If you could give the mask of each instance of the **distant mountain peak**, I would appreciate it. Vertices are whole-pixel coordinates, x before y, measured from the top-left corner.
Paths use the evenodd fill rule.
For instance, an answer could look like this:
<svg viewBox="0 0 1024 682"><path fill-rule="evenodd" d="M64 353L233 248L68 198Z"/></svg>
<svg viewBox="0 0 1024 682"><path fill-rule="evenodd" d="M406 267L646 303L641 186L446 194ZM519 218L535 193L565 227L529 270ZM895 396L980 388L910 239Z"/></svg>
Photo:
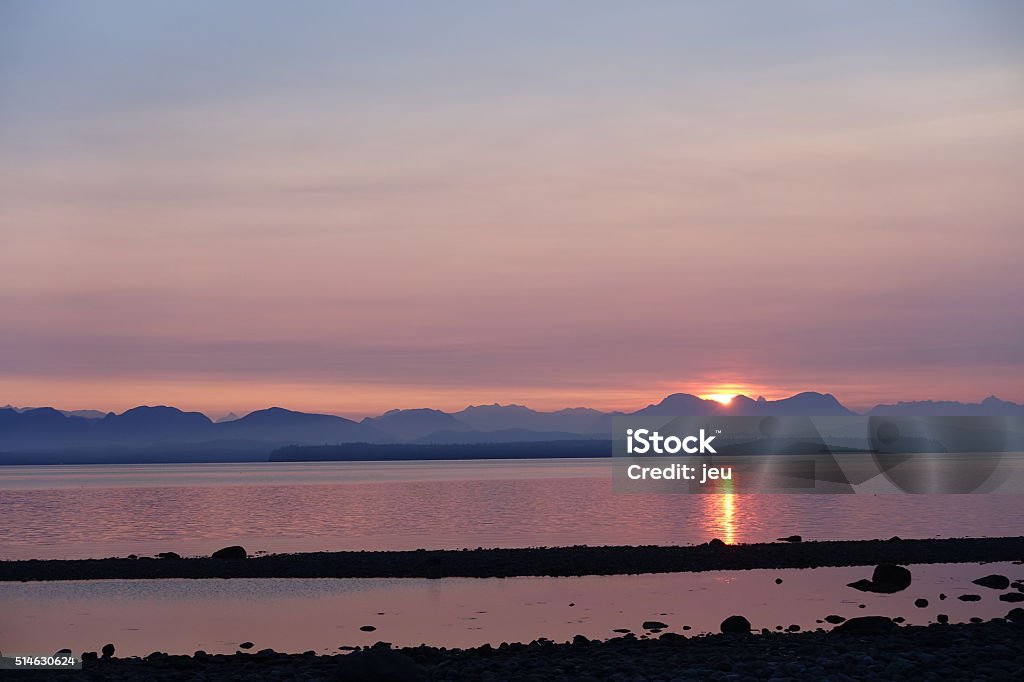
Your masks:
<svg viewBox="0 0 1024 682"><path fill-rule="evenodd" d="M399 440L406 441L416 439L437 431L459 431L472 430L469 426L451 414L432 408L413 408L415 409L391 410L377 417L368 417L362 420L361 424L370 425L393 436Z"/></svg>
<svg viewBox="0 0 1024 682"><path fill-rule="evenodd" d="M533 410L523 405L515 404L511 403L507 404L501 404L497 402L490 404L470 405L464 408L463 412L472 411L496 411L500 410L509 411L523 411L536 412Z"/></svg>
<svg viewBox="0 0 1024 682"><path fill-rule="evenodd" d="M130 414L153 413L163 412L168 413L185 413L184 411L178 408L164 405L156 405L152 406L148 405L141 405L129 409L123 412L121 416Z"/></svg>
<svg viewBox="0 0 1024 682"><path fill-rule="evenodd" d="M955 401L935 401L931 400L911 401L901 401L894 404L883 404L877 405L869 411L870 415L938 416L1024 416L1024 405L1002 400L991 394L979 403L966 403Z"/></svg>
<svg viewBox="0 0 1024 682"><path fill-rule="evenodd" d="M263 421L272 420L339 420L351 423L356 423L339 416L314 413L307 413L288 409L276 406L267 408L253 411L242 417L234 422L225 422L227 423Z"/></svg>

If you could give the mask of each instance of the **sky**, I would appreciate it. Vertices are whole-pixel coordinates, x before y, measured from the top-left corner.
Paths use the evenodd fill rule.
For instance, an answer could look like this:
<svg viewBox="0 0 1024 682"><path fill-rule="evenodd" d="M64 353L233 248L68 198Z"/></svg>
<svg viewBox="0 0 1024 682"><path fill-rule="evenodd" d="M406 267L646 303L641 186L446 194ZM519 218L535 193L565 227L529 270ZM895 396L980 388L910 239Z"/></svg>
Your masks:
<svg viewBox="0 0 1024 682"><path fill-rule="evenodd" d="M577 405L634 410L673 392L783 396L804 390L828 391L853 408L899 399L1024 400L1024 5L1012 2L515 2L96 2L0 0L0 403L120 410L139 404L168 404L217 414L273 405L359 416L394 408L516 402L545 410Z"/></svg>

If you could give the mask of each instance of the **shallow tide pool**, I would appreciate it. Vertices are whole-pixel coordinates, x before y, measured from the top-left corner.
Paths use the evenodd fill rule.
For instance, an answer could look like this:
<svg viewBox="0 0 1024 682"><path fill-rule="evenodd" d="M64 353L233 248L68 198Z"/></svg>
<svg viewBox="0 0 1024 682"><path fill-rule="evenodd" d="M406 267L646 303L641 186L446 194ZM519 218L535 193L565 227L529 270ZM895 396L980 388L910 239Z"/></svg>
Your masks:
<svg viewBox="0 0 1024 682"><path fill-rule="evenodd" d="M1004 616L1015 605L997 599L1004 592L973 585L971 580L996 572L1015 580L1024 578L1024 566L1010 563L914 565L912 587L895 595L860 593L845 584L871 575L871 567L733 571L615 576L415 579L253 579L72 581L0 584L0 651L50 654L66 646L75 652L99 650L107 641L116 644L118 655L144 655L157 650L171 653L234 652L243 641L284 652L336 652L339 646L364 645L384 641L399 645L471 646L547 638L560 642L581 634L593 639L617 636L616 629L628 629L642 636L644 621L661 621L668 631L692 634L715 631L724 618L735 613L747 616L755 629L797 625L804 629L832 627L818 621L831 614L852 617L867 615L901 616L914 625L935 622L938 614L947 614L952 622ZM980 594L980 602L959 601L962 594ZM918 597L929 600L926 609L913 605Z"/></svg>

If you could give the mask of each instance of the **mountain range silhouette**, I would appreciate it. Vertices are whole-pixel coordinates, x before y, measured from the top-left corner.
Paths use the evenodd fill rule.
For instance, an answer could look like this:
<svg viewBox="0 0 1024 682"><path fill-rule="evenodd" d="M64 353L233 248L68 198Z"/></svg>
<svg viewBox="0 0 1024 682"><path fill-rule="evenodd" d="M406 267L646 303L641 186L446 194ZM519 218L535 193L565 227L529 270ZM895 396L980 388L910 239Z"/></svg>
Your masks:
<svg viewBox="0 0 1024 682"><path fill-rule="evenodd" d="M0 407L0 463L58 461L92 461L99 456L105 461L173 461L176 457L229 460L257 459L278 448L290 445L323 445L347 443L391 444L395 443L452 444L532 442L607 438L611 431L612 416L628 414L642 416L855 416L830 393L805 392L778 400L754 399L740 394L726 404L679 392L634 412L603 412L588 408L572 408L543 413L521 405L476 405L451 413L429 408L394 410L358 421L332 415L304 413L277 407L254 411L240 418L214 421L203 414L166 406L139 406L118 414L92 410L62 411L50 407L30 408ZM991 396L977 404L945 401L898 402L874 407L866 414L898 416L1024 416L1024 406Z"/></svg>

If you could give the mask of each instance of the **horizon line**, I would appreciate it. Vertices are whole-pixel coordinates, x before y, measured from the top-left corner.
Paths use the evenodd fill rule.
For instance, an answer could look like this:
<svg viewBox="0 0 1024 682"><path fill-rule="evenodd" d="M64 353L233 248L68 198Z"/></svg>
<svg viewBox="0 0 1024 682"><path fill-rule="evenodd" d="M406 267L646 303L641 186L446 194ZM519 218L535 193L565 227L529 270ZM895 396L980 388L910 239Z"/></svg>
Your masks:
<svg viewBox="0 0 1024 682"><path fill-rule="evenodd" d="M76 408L61 408L54 405L18 406L9 402L0 409L12 409L19 412L38 409L52 409L63 413L88 411L119 415L137 408L171 408L182 412L202 414L213 422L233 414L239 419L253 413L273 409L279 409L298 413L336 416L358 422L364 419L380 417L392 412L420 410L429 410L450 414L477 407L518 407L544 414L548 414L571 410L592 410L603 414L628 413L656 405L672 396L685 395L709 402L727 405L737 398L745 398L752 401L776 402L807 394L832 397L844 408L856 413L866 413L878 406L912 403L957 403L963 405L980 405L989 398L1014 404L1021 404L1011 400L1004 400L992 392L975 401L940 399L933 398L901 400L849 406L831 391L804 390L779 398L766 398L761 395L754 397L738 392L725 402L706 394L699 394L680 391L667 394L659 400L629 410L619 409L604 410L582 405L574 405L548 410L532 408L525 404L513 402L503 403L498 401L492 402L471 403L459 409L449 410L427 406L391 408L379 413L366 413L355 417L331 411L311 411L286 407L280 404L269 404L264 407L246 410L211 411L200 409L187 409L166 403L140 403L119 411L98 409L94 407Z"/></svg>

